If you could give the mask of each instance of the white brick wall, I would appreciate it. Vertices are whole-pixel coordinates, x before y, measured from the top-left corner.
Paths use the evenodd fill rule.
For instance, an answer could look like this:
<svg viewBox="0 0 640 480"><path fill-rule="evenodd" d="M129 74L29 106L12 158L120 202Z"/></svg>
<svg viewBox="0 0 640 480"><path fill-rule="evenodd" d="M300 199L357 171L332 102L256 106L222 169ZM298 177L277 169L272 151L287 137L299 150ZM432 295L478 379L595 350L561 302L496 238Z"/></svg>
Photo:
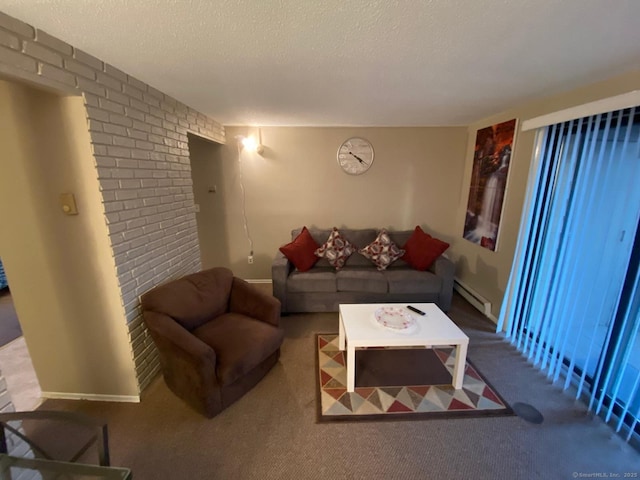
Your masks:
<svg viewBox="0 0 640 480"><path fill-rule="evenodd" d="M224 128L215 121L110 65L12 17L0 12L0 72L69 93L82 94L87 112L87 127L91 136L97 174L102 192L105 214L117 270L140 390L144 389L160 368L154 346L144 327L139 310L139 296L162 281L201 269L195 218L187 132L222 143L226 142Z"/></svg>

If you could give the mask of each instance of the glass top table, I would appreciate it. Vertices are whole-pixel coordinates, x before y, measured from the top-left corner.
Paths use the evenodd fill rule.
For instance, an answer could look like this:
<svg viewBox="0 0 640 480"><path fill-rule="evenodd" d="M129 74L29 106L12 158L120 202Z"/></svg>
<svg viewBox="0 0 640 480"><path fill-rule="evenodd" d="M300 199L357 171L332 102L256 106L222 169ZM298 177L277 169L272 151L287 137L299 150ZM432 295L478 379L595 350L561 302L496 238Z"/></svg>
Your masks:
<svg viewBox="0 0 640 480"><path fill-rule="evenodd" d="M130 470L125 468L100 466L49 460L38 458L27 458L15 457L0 453L0 480L28 479L49 480L57 479L74 480L132 480L132 474Z"/></svg>

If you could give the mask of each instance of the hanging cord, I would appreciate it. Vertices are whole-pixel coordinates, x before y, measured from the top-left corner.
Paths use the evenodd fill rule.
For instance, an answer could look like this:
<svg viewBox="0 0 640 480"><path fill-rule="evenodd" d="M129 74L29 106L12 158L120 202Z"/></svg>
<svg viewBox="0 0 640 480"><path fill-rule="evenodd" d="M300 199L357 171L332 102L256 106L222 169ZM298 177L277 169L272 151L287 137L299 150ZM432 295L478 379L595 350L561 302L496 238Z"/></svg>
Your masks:
<svg viewBox="0 0 640 480"><path fill-rule="evenodd" d="M245 188L243 183L242 166L242 152L241 143L239 140L237 143L238 154L239 172L239 181L241 190L242 198L242 213L244 230L249 244L250 251L249 255L253 257L253 241L250 234L249 230L247 217L246 212L246 195Z"/></svg>

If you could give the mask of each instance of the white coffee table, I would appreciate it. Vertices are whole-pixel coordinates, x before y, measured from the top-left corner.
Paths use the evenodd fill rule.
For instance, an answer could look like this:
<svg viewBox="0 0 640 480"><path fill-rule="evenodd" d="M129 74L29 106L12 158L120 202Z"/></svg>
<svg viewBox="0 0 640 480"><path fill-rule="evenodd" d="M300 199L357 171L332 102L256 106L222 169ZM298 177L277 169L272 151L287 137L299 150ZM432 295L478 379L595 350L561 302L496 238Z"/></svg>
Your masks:
<svg viewBox="0 0 640 480"><path fill-rule="evenodd" d="M406 308L407 304L339 304L339 350L347 350L346 366L347 370L347 392L353 392L355 388L355 349L369 347L428 347L448 345L456 346L456 355L452 383L455 389L462 388L469 339L434 303L412 303L411 305L426 313L424 317L408 310L405 310L417 321L417 326L405 332L397 331L380 325L375 319L374 312L380 307L397 307Z"/></svg>

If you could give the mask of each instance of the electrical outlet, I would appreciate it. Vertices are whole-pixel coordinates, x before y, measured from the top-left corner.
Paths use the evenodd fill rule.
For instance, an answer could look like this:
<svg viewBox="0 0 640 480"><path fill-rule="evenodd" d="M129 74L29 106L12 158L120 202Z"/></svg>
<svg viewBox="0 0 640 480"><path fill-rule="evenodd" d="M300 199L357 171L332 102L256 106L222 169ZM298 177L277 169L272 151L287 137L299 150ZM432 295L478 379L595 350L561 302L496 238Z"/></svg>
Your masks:
<svg viewBox="0 0 640 480"><path fill-rule="evenodd" d="M250 254L247 258L248 262L248 264L253 264L254 260L253 256L251 255Z"/></svg>

